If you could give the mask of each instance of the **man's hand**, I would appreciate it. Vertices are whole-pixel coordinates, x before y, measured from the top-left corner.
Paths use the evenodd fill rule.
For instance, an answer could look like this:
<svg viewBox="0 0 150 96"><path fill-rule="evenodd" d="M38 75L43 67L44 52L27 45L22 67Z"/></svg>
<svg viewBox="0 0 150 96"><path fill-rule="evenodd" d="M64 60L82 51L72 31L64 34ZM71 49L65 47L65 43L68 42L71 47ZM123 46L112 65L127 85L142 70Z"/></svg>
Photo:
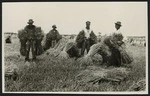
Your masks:
<svg viewBox="0 0 150 96"><path fill-rule="evenodd" d="M122 41L117 41L117 43L120 47L124 42Z"/></svg>
<svg viewBox="0 0 150 96"><path fill-rule="evenodd" d="M122 47L118 47L118 49L122 54L122 49L123 51Z"/></svg>

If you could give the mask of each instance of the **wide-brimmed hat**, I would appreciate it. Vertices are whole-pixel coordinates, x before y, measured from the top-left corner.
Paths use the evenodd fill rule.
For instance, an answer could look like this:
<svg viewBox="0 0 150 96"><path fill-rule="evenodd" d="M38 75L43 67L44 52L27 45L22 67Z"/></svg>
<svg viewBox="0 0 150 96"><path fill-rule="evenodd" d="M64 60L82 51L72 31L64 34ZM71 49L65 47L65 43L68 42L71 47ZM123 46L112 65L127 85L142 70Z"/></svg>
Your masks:
<svg viewBox="0 0 150 96"><path fill-rule="evenodd" d="M115 24L122 26L120 21L117 21Z"/></svg>
<svg viewBox="0 0 150 96"><path fill-rule="evenodd" d="M88 22L90 25L91 22L90 21L86 21L86 25Z"/></svg>
<svg viewBox="0 0 150 96"><path fill-rule="evenodd" d="M28 24L33 23L35 22L31 19L29 19Z"/></svg>
<svg viewBox="0 0 150 96"><path fill-rule="evenodd" d="M53 25L52 28L57 28L56 25Z"/></svg>

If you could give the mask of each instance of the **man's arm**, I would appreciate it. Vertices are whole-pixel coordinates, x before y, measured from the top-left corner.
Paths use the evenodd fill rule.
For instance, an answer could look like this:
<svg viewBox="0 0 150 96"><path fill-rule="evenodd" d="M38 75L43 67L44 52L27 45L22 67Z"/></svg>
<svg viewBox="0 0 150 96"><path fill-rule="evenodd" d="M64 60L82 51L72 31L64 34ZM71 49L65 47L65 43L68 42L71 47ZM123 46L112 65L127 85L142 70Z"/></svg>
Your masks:
<svg viewBox="0 0 150 96"><path fill-rule="evenodd" d="M28 28L28 25L27 24L24 28L25 32Z"/></svg>
<svg viewBox="0 0 150 96"><path fill-rule="evenodd" d="M85 36L83 35L85 35L83 30L82 31L81 30L77 36L76 41L76 42L81 43L85 38Z"/></svg>
<svg viewBox="0 0 150 96"><path fill-rule="evenodd" d="M77 45L78 48L81 48L82 47L82 43L83 43L85 39L85 34L83 29L82 32L81 30L77 36L77 37L75 41Z"/></svg>
<svg viewBox="0 0 150 96"><path fill-rule="evenodd" d="M61 38L62 40L62 36L60 35L58 31L56 31L57 33L57 40L56 38L57 43Z"/></svg>
<svg viewBox="0 0 150 96"><path fill-rule="evenodd" d="M97 36L93 33L95 32L91 31L90 37L93 42L96 43L97 43Z"/></svg>

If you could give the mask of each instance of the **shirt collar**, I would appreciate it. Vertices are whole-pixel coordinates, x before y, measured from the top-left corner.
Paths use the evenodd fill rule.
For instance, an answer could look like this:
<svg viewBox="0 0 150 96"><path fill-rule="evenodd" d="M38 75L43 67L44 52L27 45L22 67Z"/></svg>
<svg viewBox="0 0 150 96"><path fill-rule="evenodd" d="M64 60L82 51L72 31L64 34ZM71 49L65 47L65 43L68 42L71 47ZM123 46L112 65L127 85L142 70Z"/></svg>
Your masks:
<svg viewBox="0 0 150 96"><path fill-rule="evenodd" d="M115 33L121 33L121 30L119 29L115 31L117 32Z"/></svg>
<svg viewBox="0 0 150 96"><path fill-rule="evenodd" d="M91 32L91 29L88 29L84 28L84 31L88 32L87 31Z"/></svg>

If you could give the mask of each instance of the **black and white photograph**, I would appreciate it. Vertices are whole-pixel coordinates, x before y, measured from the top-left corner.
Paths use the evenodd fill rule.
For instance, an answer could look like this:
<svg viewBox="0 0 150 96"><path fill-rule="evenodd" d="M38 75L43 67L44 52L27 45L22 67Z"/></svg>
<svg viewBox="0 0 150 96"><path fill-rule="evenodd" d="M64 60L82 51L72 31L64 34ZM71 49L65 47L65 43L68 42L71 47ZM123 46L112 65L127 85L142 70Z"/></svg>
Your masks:
<svg viewBox="0 0 150 96"><path fill-rule="evenodd" d="M2 5L2 90L3 93L22 93L53 94L51 93L60 94L148 94L148 2L143 2L3 2Z"/></svg>

